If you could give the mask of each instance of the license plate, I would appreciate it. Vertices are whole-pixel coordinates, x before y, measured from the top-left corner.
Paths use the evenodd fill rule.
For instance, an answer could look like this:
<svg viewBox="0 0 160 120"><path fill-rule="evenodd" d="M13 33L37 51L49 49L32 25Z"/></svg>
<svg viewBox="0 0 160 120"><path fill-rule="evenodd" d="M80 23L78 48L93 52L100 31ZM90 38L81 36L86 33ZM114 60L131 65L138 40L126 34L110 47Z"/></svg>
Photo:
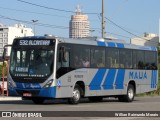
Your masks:
<svg viewBox="0 0 160 120"><path fill-rule="evenodd" d="M27 97L31 97L33 95L30 93L23 93L23 96Z"/></svg>

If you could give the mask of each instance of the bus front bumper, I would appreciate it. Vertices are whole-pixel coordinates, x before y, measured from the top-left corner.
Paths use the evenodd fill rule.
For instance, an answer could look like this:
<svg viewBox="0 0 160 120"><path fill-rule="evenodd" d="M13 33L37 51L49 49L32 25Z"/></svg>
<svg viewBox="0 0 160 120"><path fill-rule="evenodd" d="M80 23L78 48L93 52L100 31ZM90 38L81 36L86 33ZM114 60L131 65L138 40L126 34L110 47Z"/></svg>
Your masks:
<svg viewBox="0 0 160 120"><path fill-rule="evenodd" d="M10 96L15 96L30 97L40 97L51 98L55 98L56 96L56 86L47 88L35 89L21 89L17 88L13 89L8 89L9 95Z"/></svg>

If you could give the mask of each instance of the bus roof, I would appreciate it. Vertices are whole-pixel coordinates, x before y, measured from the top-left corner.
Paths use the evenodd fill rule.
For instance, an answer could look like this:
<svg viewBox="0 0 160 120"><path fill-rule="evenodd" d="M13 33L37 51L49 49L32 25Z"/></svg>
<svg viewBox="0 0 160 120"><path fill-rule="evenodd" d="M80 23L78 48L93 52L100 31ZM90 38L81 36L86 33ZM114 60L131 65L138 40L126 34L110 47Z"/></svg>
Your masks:
<svg viewBox="0 0 160 120"><path fill-rule="evenodd" d="M106 39L108 38L104 39L95 37L83 38L66 38L51 36L28 36L24 37L20 37L15 39L55 39L60 43L67 43L78 44L87 45L102 46L107 47L122 48L135 49L142 50L157 51L157 48L156 47L148 46L142 46L130 44L125 42L125 41L114 39Z"/></svg>
<svg viewBox="0 0 160 120"><path fill-rule="evenodd" d="M59 41L60 42L68 43L79 44L88 45L101 46L108 47L121 48L136 49L142 50L157 51L157 48L156 47L148 46L143 46L135 45L127 43L123 42L125 41L120 40L112 39L114 40L107 39L103 40L102 38L95 39L95 38L90 39L92 38L89 39L87 38L78 39L66 38L62 38L58 39Z"/></svg>

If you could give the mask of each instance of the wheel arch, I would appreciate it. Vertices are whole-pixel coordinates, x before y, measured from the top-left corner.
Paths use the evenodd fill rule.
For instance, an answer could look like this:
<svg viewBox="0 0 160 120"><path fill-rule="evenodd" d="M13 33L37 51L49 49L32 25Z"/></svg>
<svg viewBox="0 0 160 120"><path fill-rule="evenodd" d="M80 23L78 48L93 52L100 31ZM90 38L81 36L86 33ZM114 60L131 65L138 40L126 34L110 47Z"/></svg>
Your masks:
<svg viewBox="0 0 160 120"><path fill-rule="evenodd" d="M84 97L85 93L85 83L82 81L78 81L74 84L77 85L80 87L81 91L81 96Z"/></svg>
<svg viewBox="0 0 160 120"><path fill-rule="evenodd" d="M130 80L128 83L128 87L130 83L132 86L133 84L134 90L135 95L136 93L136 82L134 80Z"/></svg>

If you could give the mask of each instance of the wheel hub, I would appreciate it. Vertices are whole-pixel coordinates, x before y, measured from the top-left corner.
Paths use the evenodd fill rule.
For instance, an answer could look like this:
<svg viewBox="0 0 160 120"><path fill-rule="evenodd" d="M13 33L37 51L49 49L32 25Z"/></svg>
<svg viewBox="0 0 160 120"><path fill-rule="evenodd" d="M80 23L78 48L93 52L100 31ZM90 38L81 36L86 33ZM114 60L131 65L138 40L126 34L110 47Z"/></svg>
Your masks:
<svg viewBox="0 0 160 120"><path fill-rule="evenodd" d="M129 89L128 91L128 95L129 99L133 99L134 93L132 89Z"/></svg>
<svg viewBox="0 0 160 120"><path fill-rule="evenodd" d="M73 97L76 101L80 99L80 94L78 90L74 90L73 93Z"/></svg>

